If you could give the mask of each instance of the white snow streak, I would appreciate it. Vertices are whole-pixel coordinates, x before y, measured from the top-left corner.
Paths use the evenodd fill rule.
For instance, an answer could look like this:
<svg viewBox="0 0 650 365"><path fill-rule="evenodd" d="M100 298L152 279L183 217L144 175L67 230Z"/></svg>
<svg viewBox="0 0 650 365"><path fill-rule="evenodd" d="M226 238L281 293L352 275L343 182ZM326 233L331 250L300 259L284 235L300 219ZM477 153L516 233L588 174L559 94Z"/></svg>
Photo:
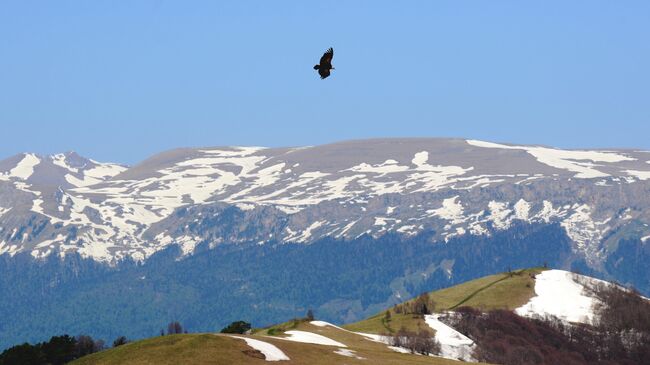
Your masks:
<svg viewBox="0 0 650 365"><path fill-rule="evenodd" d="M316 344L322 345L339 347L346 348L346 345L321 335L309 332L296 330L292 330L284 332L290 337L281 337L284 339L296 342Z"/></svg>
<svg viewBox="0 0 650 365"><path fill-rule="evenodd" d="M294 242L304 242L308 240L311 236L313 231L317 229L327 222L325 221L318 221L314 222L298 236L294 238L288 238L287 241Z"/></svg>
<svg viewBox="0 0 650 365"><path fill-rule="evenodd" d="M235 336L230 336L234 338L242 339L246 341L247 345L256 350L260 351L265 357L266 361L286 361L290 359L284 352L274 345L267 342L262 341L255 339L245 337Z"/></svg>
<svg viewBox="0 0 650 365"><path fill-rule="evenodd" d="M345 329L328 322L316 320L314 321L312 321L309 323L318 327L325 327L327 326L331 327L348 332L351 332Z"/></svg>
<svg viewBox="0 0 650 365"><path fill-rule="evenodd" d="M592 162L602 162L611 163L636 160L634 158L611 152L585 151L562 150L543 147L506 145L476 140L465 140L469 145L485 148L493 148L517 150L522 150L536 158L538 162L542 163L555 168L576 172L575 178L593 178L611 176L594 168L598 166Z"/></svg>

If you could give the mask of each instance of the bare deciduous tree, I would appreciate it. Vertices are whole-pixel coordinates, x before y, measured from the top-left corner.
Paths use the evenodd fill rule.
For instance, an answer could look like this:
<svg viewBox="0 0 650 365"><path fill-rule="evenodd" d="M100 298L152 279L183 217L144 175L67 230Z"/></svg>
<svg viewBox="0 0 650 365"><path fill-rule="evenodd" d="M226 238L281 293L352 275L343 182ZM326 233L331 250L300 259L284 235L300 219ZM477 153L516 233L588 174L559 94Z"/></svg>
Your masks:
<svg viewBox="0 0 650 365"><path fill-rule="evenodd" d="M183 329L181 325L178 321L173 321L168 324L168 334L181 334L183 333Z"/></svg>

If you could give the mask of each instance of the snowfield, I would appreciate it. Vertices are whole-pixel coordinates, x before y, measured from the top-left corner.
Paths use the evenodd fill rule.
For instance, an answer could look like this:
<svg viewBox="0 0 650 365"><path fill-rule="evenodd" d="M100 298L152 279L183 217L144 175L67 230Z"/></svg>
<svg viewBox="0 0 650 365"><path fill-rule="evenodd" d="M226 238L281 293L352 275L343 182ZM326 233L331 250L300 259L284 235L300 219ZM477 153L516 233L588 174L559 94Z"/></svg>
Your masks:
<svg viewBox="0 0 650 365"><path fill-rule="evenodd" d="M451 327L439 321L440 314L425 315L425 321L435 332L435 339L441 344L441 351L440 356L445 358L470 362L474 362L476 361L471 355L475 346L473 341Z"/></svg>
<svg viewBox="0 0 650 365"><path fill-rule="evenodd" d="M266 361L286 361L290 359L284 352L274 345L263 341L258 340L245 337L235 336L230 336L234 338L242 339L246 341L247 345L256 350L260 351L265 357Z"/></svg>
<svg viewBox="0 0 650 365"><path fill-rule="evenodd" d="M516 309L515 312L521 316L532 317L540 317L553 316L568 322L585 323L592 323L594 319L594 310L599 301L596 297L590 296L583 284L576 282L575 277L579 277L581 281L594 284L605 282L584 276L576 276L577 274L561 270L547 270L536 276L535 281L535 296L527 303L523 306Z"/></svg>

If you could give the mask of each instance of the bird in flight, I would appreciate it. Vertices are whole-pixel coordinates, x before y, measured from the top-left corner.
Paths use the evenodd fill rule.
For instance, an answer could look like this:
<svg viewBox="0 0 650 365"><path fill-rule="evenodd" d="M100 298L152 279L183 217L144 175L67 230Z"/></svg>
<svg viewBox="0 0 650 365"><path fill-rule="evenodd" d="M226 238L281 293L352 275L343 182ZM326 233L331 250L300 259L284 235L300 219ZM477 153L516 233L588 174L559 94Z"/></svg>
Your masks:
<svg viewBox="0 0 650 365"><path fill-rule="evenodd" d="M333 70L334 68L331 63L333 56L333 48L329 48L323 55L320 60L320 63L314 66L313 68L318 71L319 74L322 80L330 76L330 70Z"/></svg>

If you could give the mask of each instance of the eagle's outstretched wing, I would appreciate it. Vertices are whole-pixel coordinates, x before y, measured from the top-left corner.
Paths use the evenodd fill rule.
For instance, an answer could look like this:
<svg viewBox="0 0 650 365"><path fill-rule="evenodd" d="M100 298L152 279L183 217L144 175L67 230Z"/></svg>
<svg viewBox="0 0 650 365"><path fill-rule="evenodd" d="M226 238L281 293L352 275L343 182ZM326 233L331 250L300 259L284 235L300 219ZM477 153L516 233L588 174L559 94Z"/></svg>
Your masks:
<svg viewBox="0 0 650 365"><path fill-rule="evenodd" d="M331 64L333 57L333 48L329 48L323 55L320 60L320 67L321 69L326 68L331 68Z"/></svg>

